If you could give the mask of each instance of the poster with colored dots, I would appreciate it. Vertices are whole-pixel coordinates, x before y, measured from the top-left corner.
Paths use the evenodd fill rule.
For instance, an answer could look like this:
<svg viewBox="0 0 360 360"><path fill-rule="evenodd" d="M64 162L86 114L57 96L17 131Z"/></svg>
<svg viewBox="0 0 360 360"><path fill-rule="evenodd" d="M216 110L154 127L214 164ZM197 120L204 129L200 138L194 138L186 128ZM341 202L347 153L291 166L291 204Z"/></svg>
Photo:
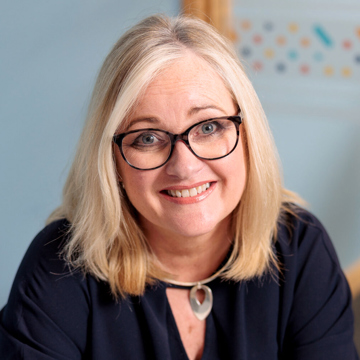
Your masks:
<svg viewBox="0 0 360 360"><path fill-rule="evenodd" d="M235 43L239 54L251 71L257 74L283 76L310 76L314 78L329 78L360 81L360 2L353 1L351 7L349 0L345 6L343 2L306 1L279 0L270 2L260 1L239 1L234 3L235 17Z"/></svg>

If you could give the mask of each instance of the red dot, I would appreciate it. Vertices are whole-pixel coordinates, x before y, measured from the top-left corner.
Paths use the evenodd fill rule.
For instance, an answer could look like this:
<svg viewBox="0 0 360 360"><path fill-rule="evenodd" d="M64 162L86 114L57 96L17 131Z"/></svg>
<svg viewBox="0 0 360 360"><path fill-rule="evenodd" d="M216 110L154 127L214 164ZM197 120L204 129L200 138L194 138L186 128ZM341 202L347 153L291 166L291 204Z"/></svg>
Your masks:
<svg viewBox="0 0 360 360"><path fill-rule="evenodd" d="M351 49L352 47L352 42L349 40L344 40L343 43L343 47L346 49Z"/></svg>
<svg viewBox="0 0 360 360"><path fill-rule="evenodd" d="M262 43L262 37L259 35L257 34L253 36L253 39L254 43L258 44Z"/></svg>
<svg viewBox="0 0 360 360"><path fill-rule="evenodd" d="M261 71L263 67L263 64L259 61L255 61L253 64L253 69L256 71Z"/></svg>
<svg viewBox="0 0 360 360"><path fill-rule="evenodd" d="M305 65L301 65L300 68L300 72L303 74L308 74L310 71L310 67L308 65L304 64Z"/></svg>

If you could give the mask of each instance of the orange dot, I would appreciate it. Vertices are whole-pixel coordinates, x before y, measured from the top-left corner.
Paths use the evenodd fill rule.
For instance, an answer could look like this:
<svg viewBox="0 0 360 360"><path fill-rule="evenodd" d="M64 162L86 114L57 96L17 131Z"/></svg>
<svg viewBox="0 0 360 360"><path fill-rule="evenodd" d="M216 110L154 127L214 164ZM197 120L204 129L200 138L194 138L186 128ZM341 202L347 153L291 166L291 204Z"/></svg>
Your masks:
<svg viewBox="0 0 360 360"><path fill-rule="evenodd" d="M246 31L246 30L250 30L251 28L251 22L249 20L245 20L241 22L241 28Z"/></svg>
<svg viewBox="0 0 360 360"><path fill-rule="evenodd" d="M344 67L341 72L343 77L350 77L352 75L352 71L350 67Z"/></svg>
<svg viewBox="0 0 360 360"><path fill-rule="evenodd" d="M276 40L276 43L280 46L282 46L286 44L286 38L283 36L278 36Z"/></svg>
<svg viewBox="0 0 360 360"><path fill-rule="evenodd" d="M360 27L357 27L356 29L356 33L359 38L360 38Z"/></svg>
<svg viewBox="0 0 360 360"><path fill-rule="evenodd" d="M334 70L332 66L325 66L324 69L324 73L325 75L330 77L331 76L334 74Z"/></svg>
<svg viewBox="0 0 360 360"><path fill-rule="evenodd" d="M299 26L295 23L290 23L288 27L288 30L292 33L294 33L298 32L299 28Z"/></svg>
<svg viewBox="0 0 360 360"><path fill-rule="evenodd" d="M301 46L305 47L309 47L310 45L310 39L305 37L301 39L300 42Z"/></svg>
<svg viewBox="0 0 360 360"><path fill-rule="evenodd" d="M266 50L265 48L264 55L265 57L271 59L269 58L273 58L275 54L273 49L269 48L267 48Z"/></svg>

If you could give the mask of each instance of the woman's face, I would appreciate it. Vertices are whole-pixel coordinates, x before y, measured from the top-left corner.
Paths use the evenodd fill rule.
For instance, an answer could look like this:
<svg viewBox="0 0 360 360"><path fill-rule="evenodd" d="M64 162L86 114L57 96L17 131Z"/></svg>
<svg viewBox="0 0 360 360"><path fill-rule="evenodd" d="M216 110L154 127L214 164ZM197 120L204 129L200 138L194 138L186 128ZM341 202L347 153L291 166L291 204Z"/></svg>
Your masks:
<svg viewBox="0 0 360 360"><path fill-rule="evenodd" d="M226 157L216 160L203 160L196 157L182 141L177 141L171 158L165 165L157 169L145 171L132 168L123 160L117 146L115 152L118 172L121 176L126 193L130 201L138 211L141 224L147 236L176 236L191 237L215 234L218 230L227 232L231 214L241 199L246 179L245 159L241 135L236 150ZM130 127L127 131L146 128L157 128L177 134L181 133L193 124L214 117L237 115L237 108L222 80L205 61L195 55L191 54L178 60L162 72L152 81L129 118ZM189 190L190 194L194 194L194 188L210 184L208 189L193 197L174 197L168 194L168 190L180 191Z"/></svg>

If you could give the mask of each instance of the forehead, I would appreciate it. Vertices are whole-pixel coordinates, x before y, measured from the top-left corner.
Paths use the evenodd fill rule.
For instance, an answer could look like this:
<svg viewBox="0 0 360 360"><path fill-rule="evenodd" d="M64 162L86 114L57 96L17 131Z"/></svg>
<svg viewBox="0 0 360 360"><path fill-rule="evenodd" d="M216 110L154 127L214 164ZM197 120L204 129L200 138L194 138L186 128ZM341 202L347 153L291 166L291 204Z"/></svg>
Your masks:
<svg viewBox="0 0 360 360"><path fill-rule="evenodd" d="M200 121L207 117L227 115L233 115L234 101L223 80L206 61L194 54L190 53L174 62L166 68L161 71L149 84L137 101L128 119L126 127L140 126L148 119L149 122L165 125L175 120L183 126L187 126L186 122L194 120Z"/></svg>

